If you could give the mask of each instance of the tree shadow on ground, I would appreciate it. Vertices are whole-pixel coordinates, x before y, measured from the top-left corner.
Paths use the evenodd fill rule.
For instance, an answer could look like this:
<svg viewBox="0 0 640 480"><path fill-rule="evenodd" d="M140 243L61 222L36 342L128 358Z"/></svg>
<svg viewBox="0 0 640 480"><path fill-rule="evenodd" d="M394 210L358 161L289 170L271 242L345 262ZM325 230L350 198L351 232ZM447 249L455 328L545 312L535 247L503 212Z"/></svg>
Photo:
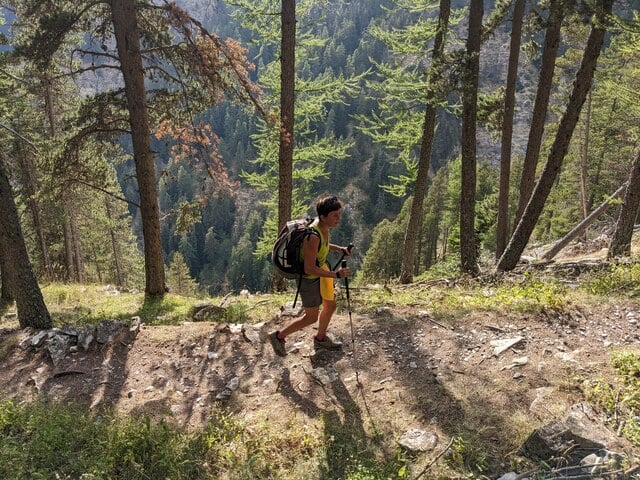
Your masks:
<svg viewBox="0 0 640 480"><path fill-rule="evenodd" d="M39 393L46 398L64 402L72 402L89 408L98 410L112 407L122 395L122 389L128 378L127 363L127 358L136 338L136 334L126 329L118 334L111 343L92 345L87 353L82 355L77 363L69 356L48 370L48 375L39 386ZM78 375L86 376L86 381L78 382L74 377Z"/></svg>

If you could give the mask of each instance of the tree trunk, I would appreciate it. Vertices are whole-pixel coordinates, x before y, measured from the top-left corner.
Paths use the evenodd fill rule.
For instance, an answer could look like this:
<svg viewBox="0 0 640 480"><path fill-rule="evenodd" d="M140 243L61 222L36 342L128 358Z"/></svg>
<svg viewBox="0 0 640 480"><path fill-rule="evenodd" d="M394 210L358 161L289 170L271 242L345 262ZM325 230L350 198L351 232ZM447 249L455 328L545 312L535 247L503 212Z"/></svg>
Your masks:
<svg viewBox="0 0 640 480"><path fill-rule="evenodd" d="M557 52L560 41L560 32L565 10L562 5L562 0L551 0L549 15L542 56L542 60L533 112L519 189L519 201L515 216L514 231L520 219L529 200L534 187L536 169L543 137L545 122L553 80Z"/></svg>
<svg viewBox="0 0 640 480"><path fill-rule="evenodd" d="M479 272L477 262L477 250L475 230L476 161L477 98L478 94L479 60L483 11L483 0L470 0L469 29L466 50L467 56L462 96L463 109L462 118L461 161L460 228L460 244L461 270L476 276Z"/></svg>
<svg viewBox="0 0 640 480"><path fill-rule="evenodd" d="M140 207L144 240L145 268L145 292L148 297L163 296L165 292L165 280L163 254L161 242L159 212L155 166L150 144L150 131L145 92L144 77L140 47L140 37L134 0L111 0L112 17L118 53L122 70L132 135L133 151L140 197Z"/></svg>
<svg viewBox="0 0 640 480"><path fill-rule="evenodd" d="M3 272L3 286L6 281L15 297L19 323L21 328L31 327L38 329L46 329L52 327L52 320L45 304L31 265L22 233L18 215L7 173L4 156L0 156L0 239L1 249L4 253Z"/></svg>
<svg viewBox="0 0 640 480"><path fill-rule="evenodd" d="M20 141L17 146L19 163L21 172L22 182L26 198L27 207L32 219L34 231L36 235L38 248L40 255L41 269L47 279L53 279L53 270L48 251L48 247L42 221L40 202L37 200L38 182L36 177L37 173L30 156L25 151Z"/></svg>
<svg viewBox="0 0 640 480"><path fill-rule="evenodd" d="M626 184L624 184L581 222L562 238L554 244L550 250L545 253L542 257L545 260L550 260L556 256L569 242L587 229L589 225L595 221L601 213L605 211L611 204L611 200L618 198L626 187Z"/></svg>
<svg viewBox="0 0 640 480"><path fill-rule="evenodd" d="M615 231L609 248L608 257L610 259L621 256L630 256L631 242L633 232L633 228L640 204L640 153L639 153L630 171L628 183L623 202L617 222Z"/></svg>
<svg viewBox="0 0 640 480"><path fill-rule="evenodd" d="M114 226L114 220L109 196L105 194L105 203L106 213L109 225L109 230L113 255L115 272L116 274L116 283L118 287L124 287L124 278L120 250Z"/></svg>
<svg viewBox="0 0 640 480"><path fill-rule="evenodd" d="M77 282L82 283L84 282L84 267L81 246L80 237L77 224L77 218L75 208L76 207L72 206L69 208L70 218L70 228L72 240L74 269L76 273L76 278Z"/></svg>
<svg viewBox="0 0 640 480"><path fill-rule="evenodd" d="M592 182L593 185L599 185L600 176L605 160L606 155L610 152L606 144L601 147L600 153L596 162L595 162L593 175ZM593 188L589 195L588 206L588 211L591 210L595 200L594 196L594 192ZM617 109L617 98L613 100L613 102L610 111L610 116L612 116L616 113ZM606 137L610 136L609 128L605 128L604 132L604 136Z"/></svg>
<svg viewBox="0 0 640 480"><path fill-rule="evenodd" d="M591 107L592 97L590 89L586 102L586 105L584 127L584 133L580 148L580 201L584 220L589 216L589 200L587 192L588 174L588 164L589 142ZM585 228L583 232L583 237L586 242L587 239L587 229Z"/></svg>
<svg viewBox="0 0 640 480"><path fill-rule="evenodd" d="M292 195L293 185L292 172L294 141L295 67L296 19L295 0L282 0L281 21L281 75L279 163L278 212L278 232L282 229L291 216L292 208ZM272 287L276 290L285 290L287 283L274 267Z"/></svg>
<svg viewBox="0 0 640 480"><path fill-rule="evenodd" d="M415 189L404 239L400 278L400 282L405 284L412 282L415 265L415 249L417 237L423 218L423 207L427 184L431 169L431 157L436 121L436 108L432 101L432 95L428 94L423 125L422 139ZM438 28L434 41L431 70L436 73L429 75L428 85L438 84L442 80L439 71L444 49L445 37L447 32L450 12L450 0L440 0Z"/></svg>
<svg viewBox="0 0 640 480"><path fill-rule="evenodd" d="M73 237L70 218L71 215L67 206L68 201L67 198L66 191L64 191L62 197L63 216L62 214L64 248L65 254L65 264L67 275L67 281L71 282L75 282L78 280L73 259L74 250L73 245Z"/></svg>
<svg viewBox="0 0 640 480"><path fill-rule="evenodd" d="M584 103L591 85L597 62L607 29L603 27L606 15L611 13L613 0L600 0L597 5L597 19L591 30L584 53L565 112L562 117L543 172L528 204L507 248L497 264L497 270L510 270L515 267L527 243L543 209L547 198L556 179L569 146L571 138L580 115L581 108Z"/></svg>
<svg viewBox="0 0 640 480"><path fill-rule="evenodd" d="M0 311L7 305L11 304L15 300L8 277L9 275L7 272L7 264L5 260L6 256L4 252L4 244L0 238L0 281L1 285L0 290Z"/></svg>
<svg viewBox="0 0 640 480"><path fill-rule="evenodd" d="M509 230L509 193L511 162L511 148L512 144L515 95L521 39L522 28L525 6L525 0L515 0L512 23L512 28L504 104L505 108L502 131L498 209L496 247L496 260L500 257L506 246Z"/></svg>
<svg viewBox="0 0 640 480"><path fill-rule="evenodd" d="M75 200L76 195L72 187L68 187L64 189L62 196L63 213L63 227L65 254L65 258L68 281L82 283L83 281L83 273L82 256L80 246L80 240L77 225Z"/></svg>

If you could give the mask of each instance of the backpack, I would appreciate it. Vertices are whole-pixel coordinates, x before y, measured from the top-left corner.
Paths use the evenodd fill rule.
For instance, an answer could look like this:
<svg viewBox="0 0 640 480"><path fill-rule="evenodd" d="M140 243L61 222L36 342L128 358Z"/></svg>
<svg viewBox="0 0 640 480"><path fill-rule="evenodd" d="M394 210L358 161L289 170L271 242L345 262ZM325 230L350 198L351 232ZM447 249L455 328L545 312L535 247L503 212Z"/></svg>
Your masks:
<svg viewBox="0 0 640 480"><path fill-rule="evenodd" d="M315 235L319 237L319 232L310 226L314 219L310 218L291 220L283 227L274 243L272 253L272 262L285 278L294 279L300 279L304 273L304 263L301 257L301 252L304 239L311 235Z"/></svg>

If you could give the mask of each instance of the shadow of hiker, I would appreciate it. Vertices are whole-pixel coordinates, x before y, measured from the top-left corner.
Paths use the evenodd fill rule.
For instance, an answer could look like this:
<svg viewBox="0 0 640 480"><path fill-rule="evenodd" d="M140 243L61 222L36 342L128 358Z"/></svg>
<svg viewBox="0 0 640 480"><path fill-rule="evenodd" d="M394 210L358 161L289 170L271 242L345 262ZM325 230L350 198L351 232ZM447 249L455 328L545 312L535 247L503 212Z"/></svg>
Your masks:
<svg viewBox="0 0 640 480"><path fill-rule="evenodd" d="M362 411L358 404L354 401L344 383L339 379L332 382L330 386L339 407L338 409L324 411L322 415L324 426L324 442L326 450L326 463L319 466L321 478L335 480L344 479L348 470L356 460L359 464L375 462L371 447L371 440L364 429Z"/></svg>
<svg viewBox="0 0 640 480"><path fill-rule="evenodd" d="M291 382L290 372L288 368L284 368L282 372L282 378L278 386L278 391L280 391L282 395L298 405L303 412L308 416L312 418L316 418L321 415L322 411L314 402L299 394L294 387Z"/></svg>
<svg viewBox="0 0 640 480"><path fill-rule="evenodd" d="M333 369L332 364L336 359L344 356L343 352L329 352L319 351L311 357L311 362L314 369L325 369L328 373L329 383L322 386L323 391L332 397L337 408L323 411L322 416L324 427L324 443L326 447L326 463L319 466L322 479L333 480L344 479L349 468L353 466L355 459L359 463L375 462L373 451L370 447L372 440L365 431L362 410L351 394L342 380Z"/></svg>

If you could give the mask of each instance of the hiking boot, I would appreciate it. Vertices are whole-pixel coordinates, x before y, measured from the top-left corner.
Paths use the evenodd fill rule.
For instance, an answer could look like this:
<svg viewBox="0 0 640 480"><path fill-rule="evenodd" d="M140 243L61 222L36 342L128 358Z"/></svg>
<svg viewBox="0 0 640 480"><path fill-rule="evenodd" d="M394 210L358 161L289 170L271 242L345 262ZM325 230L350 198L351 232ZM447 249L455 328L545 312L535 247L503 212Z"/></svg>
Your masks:
<svg viewBox="0 0 640 480"><path fill-rule="evenodd" d="M279 331L275 331L269 334L269 339L275 353L279 356L283 357L287 355L285 347L285 340L278 339L278 335Z"/></svg>
<svg viewBox="0 0 640 480"><path fill-rule="evenodd" d="M340 350L343 346L341 342L335 342L328 336L326 334L323 340L318 340L314 335L314 347L317 351L319 349L332 350Z"/></svg>

